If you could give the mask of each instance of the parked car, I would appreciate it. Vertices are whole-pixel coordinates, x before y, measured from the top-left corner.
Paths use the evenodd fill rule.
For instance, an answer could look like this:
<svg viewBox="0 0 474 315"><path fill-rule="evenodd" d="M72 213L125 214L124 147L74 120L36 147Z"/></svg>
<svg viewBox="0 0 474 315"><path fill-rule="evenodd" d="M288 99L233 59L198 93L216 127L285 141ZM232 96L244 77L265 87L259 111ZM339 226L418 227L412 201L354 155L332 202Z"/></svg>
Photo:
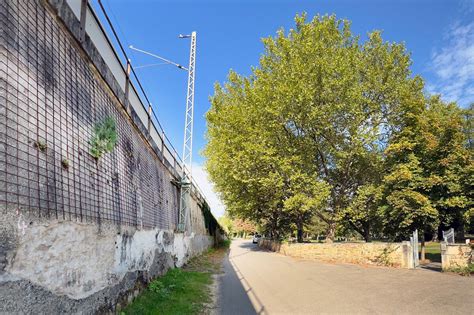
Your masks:
<svg viewBox="0 0 474 315"><path fill-rule="evenodd" d="M261 237L261 235L257 234L256 233L253 237L253 244L257 244L259 240Z"/></svg>

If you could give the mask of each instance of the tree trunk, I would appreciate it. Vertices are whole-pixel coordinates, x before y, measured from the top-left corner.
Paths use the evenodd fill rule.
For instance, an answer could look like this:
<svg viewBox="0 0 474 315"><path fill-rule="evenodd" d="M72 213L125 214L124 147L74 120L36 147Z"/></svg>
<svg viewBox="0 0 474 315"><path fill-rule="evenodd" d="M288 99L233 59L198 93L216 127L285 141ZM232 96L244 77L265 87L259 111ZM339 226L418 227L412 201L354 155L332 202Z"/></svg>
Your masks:
<svg viewBox="0 0 474 315"><path fill-rule="evenodd" d="M371 240L370 233L368 228L367 227L364 231L364 240L367 242L371 242Z"/></svg>
<svg viewBox="0 0 474 315"><path fill-rule="evenodd" d="M329 223L328 228L326 235L326 241L327 243L331 243L334 242L335 235L336 225L334 222L330 222L332 223Z"/></svg>
<svg viewBox="0 0 474 315"><path fill-rule="evenodd" d="M462 220L458 227L458 228L457 232L455 229L455 239L457 239L459 241L464 242L465 238L464 223Z"/></svg>
<svg viewBox="0 0 474 315"><path fill-rule="evenodd" d="M300 221L297 225L298 225L297 232L297 242L299 243L303 243L303 225Z"/></svg>
<svg viewBox="0 0 474 315"><path fill-rule="evenodd" d="M423 263L425 260L425 241L424 236L421 242L421 252L420 259Z"/></svg>
<svg viewBox="0 0 474 315"><path fill-rule="evenodd" d="M442 241L443 240L443 236L442 232L443 230L443 226L440 224L438 227L437 232L438 240Z"/></svg>

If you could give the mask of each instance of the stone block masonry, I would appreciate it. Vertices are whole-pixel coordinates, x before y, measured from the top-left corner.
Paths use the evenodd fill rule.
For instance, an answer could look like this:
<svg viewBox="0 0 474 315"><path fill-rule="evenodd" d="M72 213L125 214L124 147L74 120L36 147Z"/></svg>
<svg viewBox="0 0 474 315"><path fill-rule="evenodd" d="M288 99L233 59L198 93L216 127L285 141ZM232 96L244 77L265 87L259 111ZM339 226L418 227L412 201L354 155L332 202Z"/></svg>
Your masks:
<svg viewBox="0 0 474 315"><path fill-rule="evenodd" d="M304 243L300 244L294 243L281 243L266 239L262 239L259 243L260 246L285 255L299 258L331 262L348 263L367 265L375 265L406 268L411 268L413 264L411 248L409 242L395 243Z"/></svg>
<svg viewBox="0 0 474 315"><path fill-rule="evenodd" d="M449 244L445 242L441 242L441 250L442 270L449 270L461 268L467 268L470 263L474 263L473 260L473 250L469 244Z"/></svg>
<svg viewBox="0 0 474 315"><path fill-rule="evenodd" d="M193 189L186 233L175 233L179 203L179 170L164 157L166 148L154 142L136 111L125 104L123 85L112 72L86 32L84 40L79 40L80 23L65 0L14 0L0 2L0 215L0 313L91 313L115 311L118 304L132 297L151 279L174 267L180 267L191 257L207 249L218 235L218 226L202 196ZM116 122L118 141L113 151L96 160L89 154L95 126L110 116Z"/></svg>

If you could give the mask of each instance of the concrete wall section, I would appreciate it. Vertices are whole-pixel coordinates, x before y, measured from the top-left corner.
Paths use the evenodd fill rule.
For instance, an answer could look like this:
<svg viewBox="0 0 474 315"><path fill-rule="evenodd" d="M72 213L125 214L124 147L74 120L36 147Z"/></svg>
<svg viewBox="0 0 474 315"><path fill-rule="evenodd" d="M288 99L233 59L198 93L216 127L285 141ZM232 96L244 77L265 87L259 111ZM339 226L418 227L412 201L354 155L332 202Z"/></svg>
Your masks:
<svg viewBox="0 0 474 315"><path fill-rule="evenodd" d="M3 149L0 153L0 212L14 213L19 209L24 213L35 213L40 217L98 223L111 222L122 225L150 228L175 229L177 218L179 189L174 183L179 179L178 175L154 149L136 121L124 111L124 106L112 91L113 86L103 80L102 75L89 58L99 59L100 56L89 57L81 48L47 3L40 1L9 1L0 3L1 27L6 30L0 46L0 143ZM113 151L103 155L97 162L90 154L94 128L108 117L115 119L118 141ZM67 168L62 164L65 159L68 164Z"/></svg>
<svg viewBox="0 0 474 315"><path fill-rule="evenodd" d="M202 252L213 244L212 236L194 234L176 234L172 231L159 229L139 230L132 228L119 230L117 226L104 224L99 225L65 221L32 221L26 229L17 229L17 218L11 216L8 222L3 222L2 226L9 226L13 245L6 258L8 262L0 275L0 312L33 312L37 313L86 312L96 312L100 310L114 310L117 304L133 293L135 287L163 274L170 268L182 266L189 258ZM37 299L46 294L48 298L48 304L38 303ZM72 309L62 308L66 305ZM94 304L88 305L92 299ZM28 221L35 218L27 217Z"/></svg>

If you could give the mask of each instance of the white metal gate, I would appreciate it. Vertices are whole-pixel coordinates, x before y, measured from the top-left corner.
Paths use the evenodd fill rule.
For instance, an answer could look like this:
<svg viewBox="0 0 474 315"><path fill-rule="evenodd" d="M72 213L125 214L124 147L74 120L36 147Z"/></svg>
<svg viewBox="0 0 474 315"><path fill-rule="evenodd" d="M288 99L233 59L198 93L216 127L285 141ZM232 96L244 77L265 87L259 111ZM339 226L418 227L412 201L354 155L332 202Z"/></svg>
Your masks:
<svg viewBox="0 0 474 315"><path fill-rule="evenodd" d="M415 230L410 238L411 248L412 248L413 260L413 268L415 268L419 266L419 254L418 235L418 230Z"/></svg>

